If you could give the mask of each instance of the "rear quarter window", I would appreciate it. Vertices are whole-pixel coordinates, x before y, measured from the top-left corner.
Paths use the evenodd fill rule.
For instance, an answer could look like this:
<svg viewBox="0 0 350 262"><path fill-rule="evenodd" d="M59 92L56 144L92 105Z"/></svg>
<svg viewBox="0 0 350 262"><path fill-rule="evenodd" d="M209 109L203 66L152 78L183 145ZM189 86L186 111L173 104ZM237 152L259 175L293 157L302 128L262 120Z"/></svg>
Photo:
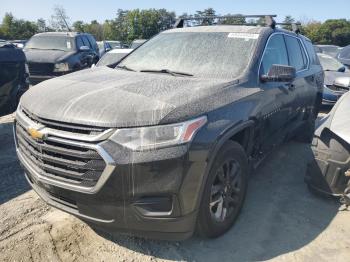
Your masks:
<svg viewBox="0 0 350 262"><path fill-rule="evenodd" d="M311 64L316 65L320 65L320 63L315 51L314 47L310 41L306 40L305 39L304 43L309 56L310 62Z"/></svg>
<svg viewBox="0 0 350 262"><path fill-rule="evenodd" d="M290 66L291 66L295 67L298 72L307 68L307 61L306 56L304 52L304 49L302 48L300 40L297 38L289 36L285 36L286 44L288 52Z"/></svg>

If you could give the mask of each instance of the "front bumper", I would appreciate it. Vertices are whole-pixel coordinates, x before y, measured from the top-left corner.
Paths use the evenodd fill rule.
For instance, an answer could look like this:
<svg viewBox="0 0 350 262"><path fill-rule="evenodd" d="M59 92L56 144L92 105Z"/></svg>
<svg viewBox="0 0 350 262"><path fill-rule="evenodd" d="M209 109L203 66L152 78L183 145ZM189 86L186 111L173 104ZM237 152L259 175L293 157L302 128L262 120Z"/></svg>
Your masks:
<svg viewBox="0 0 350 262"><path fill-rule="evenodd" d="M186 145L144 152L130 152L107 139L97 144L104 156L107 166L105 171L94 188L87 190L64 183L58 183L45 177L36 170L17 147L17 154L24 169L29 183L42 199L52 206L74 215L94 226L109 232L122 232L145 237L174 240L180 240L190 237L194 231L197 214L198 201L200 197L201 187L206 167L206 155L204 150L194 144L190 147Z"/></svg>
<svg viewBox="0 0 350 262"><path fill-rule="evenodd" d="M322 104L325 105L333 105L339 100L342 95L346 93L347 92L342 92L334 91L328 88L329 87L324 87L323 95L322 100Z"/></svg>

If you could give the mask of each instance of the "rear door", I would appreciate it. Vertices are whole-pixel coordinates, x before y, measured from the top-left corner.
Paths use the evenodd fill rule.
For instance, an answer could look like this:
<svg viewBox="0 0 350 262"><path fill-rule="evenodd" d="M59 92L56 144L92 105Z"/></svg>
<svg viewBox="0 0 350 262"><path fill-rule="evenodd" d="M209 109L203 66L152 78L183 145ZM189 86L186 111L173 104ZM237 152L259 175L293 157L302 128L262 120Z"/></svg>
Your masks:
<svg viewBox="0 0 350 262"><path fill-rule="evenodd" d="M20 75L22 63L18 62L0 62L0 116L5 115L11 113L15 110L16 102L16 98L20 81Z"/></svg>

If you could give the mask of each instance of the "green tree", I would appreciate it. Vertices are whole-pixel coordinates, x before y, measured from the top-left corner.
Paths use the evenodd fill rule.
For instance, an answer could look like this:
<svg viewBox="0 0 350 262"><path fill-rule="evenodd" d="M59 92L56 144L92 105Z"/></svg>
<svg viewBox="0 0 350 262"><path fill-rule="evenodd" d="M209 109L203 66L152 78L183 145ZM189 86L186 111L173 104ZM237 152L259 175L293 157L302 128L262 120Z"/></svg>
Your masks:
<svg viewBox="0 0 350 262"><path fill-rule="evenodd" d="M70 31L70 19L66 13L66 10L61 6L58 5L53 8L54 13L51 17L51 25L54 30L59 31Z"/></svg>
<svg viewBox="0 0 350 262"><path fill-rule="evenodd" d="M246 24L246 20L244 16L241 14L234 14L236 15L227 14L227 16L232 16L234 17L226 18L222 23L222 24L226 24L230 25L229 24L233 25L240 24Z"/></svg>
<svg viewBox="0 0 350 262"><path fill-rule="evenodd" d="M2 38L10 40L19 39L27 39L31 37L33 35L38 32L38 28L35 22L26 21L22 19L17 19L10 13L6 13L3 19L2 24L0 30L0 34Z"/></svg>
<svg viewBox="0 0 350 262"><path fill-rule="evenodd" d="M204 17L206 18L198 20L197 19L197 24L200 25L212 25L214 23L215 19L209 17L213 17L216 16L216 11L212 8L208 8L202 11L196 11L196 14L194 16L195 18Z"/></svg>

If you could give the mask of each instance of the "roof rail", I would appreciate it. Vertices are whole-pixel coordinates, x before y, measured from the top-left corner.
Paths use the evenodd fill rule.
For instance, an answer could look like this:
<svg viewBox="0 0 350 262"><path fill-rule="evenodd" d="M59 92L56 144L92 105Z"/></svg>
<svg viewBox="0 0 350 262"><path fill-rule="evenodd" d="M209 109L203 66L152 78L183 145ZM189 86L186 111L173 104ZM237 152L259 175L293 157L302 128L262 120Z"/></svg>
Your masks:
<svg viewBox="0 0 350 262"><path fill-rule="evenodd" d="M202 20L215 19L219 21L222 20L230 18L264 18L265 20L265 24L270 27L274 29L276 25L274 18L278 16L276 15L229 15L225 16L205 16L199 17L201 16L195 17L189 17L179 18L174 25L174 28L183 28L185 24L184 22L186 21L195 20ZM258 25L253 23L252 25Z"/></svg>

